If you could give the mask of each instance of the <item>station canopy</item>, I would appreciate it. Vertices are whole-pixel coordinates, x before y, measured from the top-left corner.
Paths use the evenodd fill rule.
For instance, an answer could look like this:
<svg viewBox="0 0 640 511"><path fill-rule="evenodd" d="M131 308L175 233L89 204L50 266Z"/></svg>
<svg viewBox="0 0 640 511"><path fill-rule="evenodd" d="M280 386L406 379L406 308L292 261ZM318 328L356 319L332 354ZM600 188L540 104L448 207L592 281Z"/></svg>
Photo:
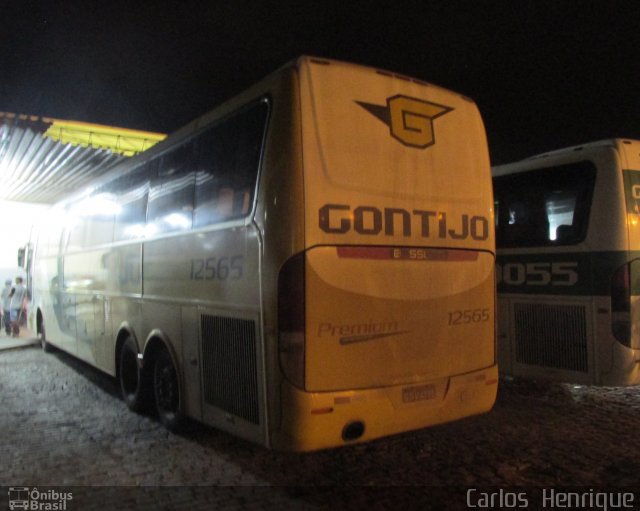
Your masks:
<svg viewBox="0 0 640 511"><path fill-rule="evenodd" d="M167 136L163 134L87 123L34 116L0 112L0 200L47 204L52 204L81 188L90 181L100 176L124 159L146 150Z"/></svg>

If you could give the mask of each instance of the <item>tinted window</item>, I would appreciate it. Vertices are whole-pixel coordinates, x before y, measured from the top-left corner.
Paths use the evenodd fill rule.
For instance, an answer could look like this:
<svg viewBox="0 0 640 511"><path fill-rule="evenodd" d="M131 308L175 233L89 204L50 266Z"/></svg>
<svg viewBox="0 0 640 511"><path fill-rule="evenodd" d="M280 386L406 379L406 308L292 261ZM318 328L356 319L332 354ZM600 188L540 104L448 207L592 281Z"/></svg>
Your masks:
<svg viewBox="0 0 640 511"><path fill-rule="evenodd" d="M159 233L186 230L246 216L252 209L268 110L267 101L260 101L231 115L192 138L102 186L90 199L89 204L93 208L100 206L102 210L86 215L81 208L87 205L74 204L75 210L80 212L67 230L68 249L85 246L146 237Z"/></svg>
<svg viewBox="0 0 640 511"><path fill-rule="evenodd" d="M496 222L496 240L498 247L561 245L575 244L583 241L587 233L588 219L596 173L595 167L590 161L539 169L494 178L494 186Z"/></svg>
<svg viewBox="0 0 640 511"><path fill-rule="evenodd" d="M114 216L118 206L112 194L97 192L68 207L67 212L66 225L68 234L67 243L67 250L72 251L98 245L111 243L113 239Z"/></svg>
<svg viewBox="0 0 640 511"><path fill-rule="evenodd" d="M199 227L222 221L243 217L250 213L253 203L268 109L268 105L264 100L235 114L203 132L197 139L197 172L195 182L195 197L194 226Z"/></svg>
<svg viewBox="0 0 640 511"><path fill-rule="evenodd" d="M192 227L195 179L195 143L190 141L167 152L159 160L157 175L152 179L149 192L147 219L148 234L190 229Z"/></svg>
<svg viewBox="0 0 640 511"><path fill-rule="evenodd" d="M106 191L116 196L119 207L115 216L114 239L117 241L134 239L144 237L146 230L146 213L149 182L149 174L153 172L153 162L149 162L135 169L130 173L110 183L105 187Z"/></svg>
<svg viewBox="0 0 640 511"><path fill-rule="evenodd" d="M118 207L116 199L114 195L106 193L98 193L91 197L91 214L87 215L87 231L85 239L86 246L92 246L110 243L113 241L114 221L116 209Z"/></svg>

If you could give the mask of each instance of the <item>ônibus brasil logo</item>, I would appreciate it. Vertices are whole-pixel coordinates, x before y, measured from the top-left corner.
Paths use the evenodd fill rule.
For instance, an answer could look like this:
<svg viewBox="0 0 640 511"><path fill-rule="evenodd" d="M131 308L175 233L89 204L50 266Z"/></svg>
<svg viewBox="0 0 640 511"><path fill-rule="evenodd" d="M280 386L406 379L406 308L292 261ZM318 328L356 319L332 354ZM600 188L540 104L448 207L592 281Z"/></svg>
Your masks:
<svg viewBox="0 0 640 511"><path fill-rule="evenodd" d="M67 510L67 502L73 499L72 492L63 492L52 489L42 490L38 490L38 488L20 487L9 487L8 493L9 501L9 510L15 510L20 509L24 510L53 511L62 511Z"/></svg>

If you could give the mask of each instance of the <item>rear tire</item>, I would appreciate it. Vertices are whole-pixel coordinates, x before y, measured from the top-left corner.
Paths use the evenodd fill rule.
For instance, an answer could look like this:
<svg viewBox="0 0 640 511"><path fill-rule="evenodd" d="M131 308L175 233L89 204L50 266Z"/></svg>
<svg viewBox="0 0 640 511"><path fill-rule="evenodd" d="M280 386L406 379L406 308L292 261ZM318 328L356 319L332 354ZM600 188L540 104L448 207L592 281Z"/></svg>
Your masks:
<svg viewBox="0 0 640 511"><path fill-rule="evenodd" d="M153 382L156 411L160 422L168 429L172 431L178 431L183 423L184 418L180 410L180 390L178 382L178 375L169 352L163 347L158 352L154 363Z"/></svg>
<svg viewBox="0 0 640 511"><path fill-rule="evenodd" d="M129 409L136 412L143 412L147 403L147 396L144 391L145 385L138 363L138 352L136 344L133 338L130 336L125 340L120 353L119 376L122 398Z"/></svg>

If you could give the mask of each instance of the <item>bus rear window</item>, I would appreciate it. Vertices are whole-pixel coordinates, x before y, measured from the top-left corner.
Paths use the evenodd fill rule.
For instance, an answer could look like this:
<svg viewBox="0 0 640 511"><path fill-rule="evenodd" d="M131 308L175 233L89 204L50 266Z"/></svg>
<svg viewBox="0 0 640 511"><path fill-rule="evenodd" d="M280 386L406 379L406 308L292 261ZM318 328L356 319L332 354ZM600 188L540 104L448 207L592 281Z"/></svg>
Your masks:
<svg viewBox="0 0 640 511"><path fill-rule="evenodd" d="M494 184L496 231L496 242L498 247L544 246L555 245L572 245L583 241L587 234L588 220L596 173L596 169L593 163L585 161L576 163L532 170L530 171L495 177Z"/></svg>

